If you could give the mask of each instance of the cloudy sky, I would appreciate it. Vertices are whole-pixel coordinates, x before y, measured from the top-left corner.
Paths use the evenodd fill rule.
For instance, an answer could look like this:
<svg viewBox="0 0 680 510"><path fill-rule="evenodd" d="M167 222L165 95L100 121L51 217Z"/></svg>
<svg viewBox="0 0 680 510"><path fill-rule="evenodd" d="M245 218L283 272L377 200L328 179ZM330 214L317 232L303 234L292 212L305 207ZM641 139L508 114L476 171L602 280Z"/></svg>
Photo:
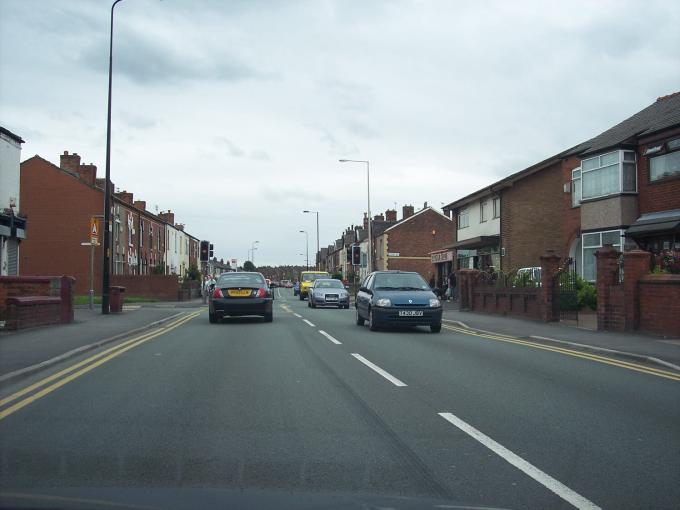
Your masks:
<svg viewBox="0 0 680 510"><path fill-rule="evenodd" d="M253 240L260 240L256 264L302 263L307 229L312 253L316 245L314 216L302 214L302 209L320 210L321 246L329 244L347 226L360 223L366 202L366 176L364 166L338 163L339 158L371 160L371 206L374 214L405 204L441 206L601 132L648 105L659 96L680 90L680 2L674 1L511 2L320 0L123 0L115 9L112 181L148 204L149 209L172 210L193 236L213 240L218 256L243 261ZM25 138L22 160L37 154L58 164L59 154L68 149L104 170L105 154L109 0L0 0L0 124Z"/></svg>

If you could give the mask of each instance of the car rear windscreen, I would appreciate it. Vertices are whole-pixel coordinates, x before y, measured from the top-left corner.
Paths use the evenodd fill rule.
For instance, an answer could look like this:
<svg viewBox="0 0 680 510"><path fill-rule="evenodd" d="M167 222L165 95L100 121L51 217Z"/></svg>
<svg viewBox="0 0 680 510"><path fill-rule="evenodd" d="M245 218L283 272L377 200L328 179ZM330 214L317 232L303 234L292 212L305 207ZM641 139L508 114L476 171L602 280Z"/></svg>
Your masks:
<svg viewBox="0 0 680 510"><path fill-rule="evenodd" d="M344 286L341 281L337 280L320 280L315 283L314 287L317 288L335 288L342 289L345 287Z"/></svg>
<svg viewBox="0 0 680 510"><path fill-rule="evenodd" d="M216 286L261 286L265 284L264 278L260 275L256 273L234 273L230 274L224 274L220 276Z"/></svg>
<svg viewBox="0 0 680 510"><path fill-rule="evenodd" d="M313 281L317 279L323 278L327 278L330 276L326 273L313 273L311 274L303 274L302 276L302 280L305 281Z"/></svg>

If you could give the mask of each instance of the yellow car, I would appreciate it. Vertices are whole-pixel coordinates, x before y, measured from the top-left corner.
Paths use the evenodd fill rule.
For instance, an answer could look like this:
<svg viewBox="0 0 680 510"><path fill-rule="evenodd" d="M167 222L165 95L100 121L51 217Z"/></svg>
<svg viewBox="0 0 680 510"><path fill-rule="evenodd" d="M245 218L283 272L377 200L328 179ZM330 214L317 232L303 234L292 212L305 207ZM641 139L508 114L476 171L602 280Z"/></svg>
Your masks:
<svg viewBox="0 0 680 510"><path fill-rule="evenodd" d="M303 271L301 273L300 284L299 299L304 301L304 298L308 296L309 290L313 284L316 279L325 278L330 278L330 274L328 272L318 271Z"/></svg>

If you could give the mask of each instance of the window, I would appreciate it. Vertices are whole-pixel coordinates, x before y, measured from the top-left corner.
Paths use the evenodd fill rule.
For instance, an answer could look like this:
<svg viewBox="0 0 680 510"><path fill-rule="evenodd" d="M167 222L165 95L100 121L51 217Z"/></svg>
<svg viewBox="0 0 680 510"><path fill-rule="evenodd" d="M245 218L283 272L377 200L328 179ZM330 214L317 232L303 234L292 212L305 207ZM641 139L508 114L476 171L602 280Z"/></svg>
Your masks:
<svg viewBox="0 0 680 510"><path fill-rule="evenodd" d="M677 151L650 158L650 181L656 181L668 178L680 176L680 151Z"/></svg>
<svg viewBox="0 0 680 510"><path fill-rule="evenodd" d="M467 208L459 210L458 217L458 227L456 228L460 229L469 227L469 210L470 209Z"/></svg>
<svg viewBox="0 0 680 510"><path fill-rule="evenodd" d="M572 207L579 207L581 200L582 196L581 173L581 168L577 168L572 171L572 186L571 184L572 192Z"/></svg>
<svg viewBox="0 0 680 510"><path fill-rule="evenodd" d="M501 212L501 204L500 197L496 197L494 198L493 199L493 218L500 218Z"/></svg>
<svg viewBox="0 0 680 510"><path fill-rule="evenodd" d="M581 168L581 188L582 199L596 198L613 194L628 192L636 192L636 152L619 150L583 160Z"/></svg>
<svg viewBox="0 0 680 510"><path fill-rule="evenodd" d="M144 222L140 217L140 246L143 246L144 232Z"/></svg>
<svg viewBox="0 0 680 510"><path fill-rule="evenodd" d="M621 250L623 234L621 230L614 230L605 232L587 233L582 235L583 269L583 278L588 281L596 281L596 262L595 253L606 244L612 244L616 249Z"/></svg>
<svg viewBox="0 0 680 510"><path fill-rule="evenodd" d="M484 200L480 202L480 224L481 222L485 222L488 220L489 216L489 202L486 200Z"/></svg>

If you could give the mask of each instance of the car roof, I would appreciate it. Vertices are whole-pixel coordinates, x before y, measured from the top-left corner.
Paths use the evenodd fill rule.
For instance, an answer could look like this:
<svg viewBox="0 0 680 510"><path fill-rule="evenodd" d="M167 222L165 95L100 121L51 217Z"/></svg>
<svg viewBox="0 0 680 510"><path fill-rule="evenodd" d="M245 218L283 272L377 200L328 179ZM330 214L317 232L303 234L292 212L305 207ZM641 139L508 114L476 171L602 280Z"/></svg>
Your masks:
<svg viewBox="0 0 680 510"><path fill-rule="evenodd" d="M318 270L320 271L302 271L301 274L330 274L326 271L322 271Z"/></svg>

